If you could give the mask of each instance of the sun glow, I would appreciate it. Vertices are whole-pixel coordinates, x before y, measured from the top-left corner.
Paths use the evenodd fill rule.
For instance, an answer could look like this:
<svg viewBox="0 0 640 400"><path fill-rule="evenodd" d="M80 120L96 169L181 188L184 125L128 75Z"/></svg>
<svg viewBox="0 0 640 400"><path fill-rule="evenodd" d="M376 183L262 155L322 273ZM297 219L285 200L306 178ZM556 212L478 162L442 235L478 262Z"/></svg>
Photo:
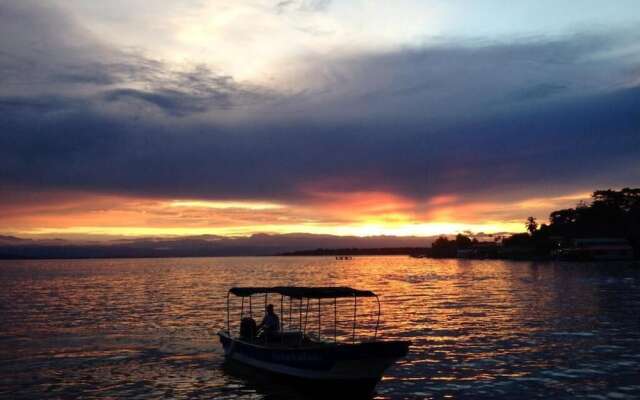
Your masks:
<svg viewBox="0 0 640 400"><path fill-rule="evenodd" d="M4 228L2 234L12 234L17 236L47 238L64 237L77 239L88 238L210 235L233 236L249 236L256 233L286 234L295 233L323 234L341 236L420 236L451 235L463 232L481 233L524 232L524 220L533 209L539 218L551 210L573 205L577 199L584 197L582 193L563 196L530 198L506 202L473 201L451 195L444 195L423 199L413 199L387 192L370 192L336 193L315 191L303 201L299 200L288 203L252 200L166 199L157 199L75 194L55 197L53 202L36 201L32 204L16 205L4 210Z"/></svg>
<svg viewBox="0 0 640 400"><path fill-rule="evenodd" d="M271 224L228 227L151 227L129 226L73 226L61 228L38 228L21 231L20 235L25 237L44 236L49 237L53 235L79 238L84 236L93 237L160 237L210 235L231 236L249 236L256 233L283 234L298 233L321 234L341 236L422 236L451 235L463 232L481 232L490 233L522 230L522 223L512 223L474 224L442 223L429 223L389 226L378 224L365 224L339 225L315 223L287 224Z"/></svg>
<svg viewBox="0 0 640 400"><path fill-rule="evenodd" d="M268 210L284 208L284 205L274 203L258 202L227 201L209 201L187 200L176 200L169 203L170 208L171 207L200 208L223 209L233 209L260 210Z"/></svg>

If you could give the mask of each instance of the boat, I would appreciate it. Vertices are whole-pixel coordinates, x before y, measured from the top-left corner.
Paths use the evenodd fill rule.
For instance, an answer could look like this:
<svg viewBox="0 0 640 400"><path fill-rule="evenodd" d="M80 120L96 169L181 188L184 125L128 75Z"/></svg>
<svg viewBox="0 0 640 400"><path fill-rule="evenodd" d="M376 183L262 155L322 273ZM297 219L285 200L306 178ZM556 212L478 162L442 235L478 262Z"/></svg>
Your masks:
<svg viewBox="0 0 640 400"><path fill-rule="evenodd" d="M408 257L413 258L427 258L427 255L425 254L416 253L412 253L408 255L410 256Z"/></svg>
<svg viewBox="0 0 640 400"><path fill-rule="evenodd" d="M228 291L227 300L226 328L218 332L227 362L239 363L265 373L277 375L293 383L301 384L308 388L321 389L325 394L328 390L343 393L371 394L386 369L399 359L407 355L410 342L397 340L380 340L378 333L380 318L380 300L376 294L368 290L360 290L348 287L316 287L280 286L276 287L233 287ZM256 324L252 317L252 296L264 296L265 310L270 296L279 296L282 321L277 331L262 335L255 333ZM358 298L374 298L377 303L377 319L371 335L364 340L357 340L356 333ZM337 299L353 299L353 314L350 318L349 335L338 337ZM321 337L321 304L324 300L324 308L333 306L333 332ZM232 329L231 318L231 295L241 298L239 329ZM313 334L307 330L309 307L313 300L313 309L317 306L318 328ZM249 300L248 314L245 311L245 299Z"/></svg>

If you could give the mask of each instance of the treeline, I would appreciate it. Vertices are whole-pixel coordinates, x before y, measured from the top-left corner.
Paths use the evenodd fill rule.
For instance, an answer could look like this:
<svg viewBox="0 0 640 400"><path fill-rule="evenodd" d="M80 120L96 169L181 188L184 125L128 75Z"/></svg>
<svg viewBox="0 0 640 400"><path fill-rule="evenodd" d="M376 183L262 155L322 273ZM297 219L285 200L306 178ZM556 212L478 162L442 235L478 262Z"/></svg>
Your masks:
<svg viewBox="0 0 640 400"><path fill-rule="evenodd" d="M554 211L549 215L549 224L543 224L538 227L535 219L529 217L528 226L529 234L514 235L502 242L505 246L526 243L533 244L540 252L550 248L559 240L562 245L568 246L573 239L584 238L622 238L627 240L637 254L640 249L640 188L625 188L619 191L613 190L598 190L593 193L591 203L580 202L576 207Z"/></svg>
<svg viewBox="0 0 640 400"><path fill-rule="evenodd" d="M640 188L625 188L619 191L611 190L598 190L593 193L591 204L579 203L578 207L555 211L550 214L550 223L547 228L543 224L540 228L541 234L555 235L574 238L593 237L616 237L625 238L630 241L632 245L637 246L640 242Z"/></svg>
<svg viewBox="0 0 640 400"><path fill-rule="evenodd" d="M476 238L471 239L470 237L459 233L454 239L449 239L445 236L438 237L433 243L430 249L427 250L426 255L435 258L453 258L457 256L459 250L465 250L481 244ZM481 242L484 244L487 242Z"/></svg>
<svg viewBox="0 0 640 400"><path fill-rule="evenodd" d="M571 246L573 239L588 238L625 238L634 249L637 258L640 254L640 188L625 188L619 191L613 190L598 190L593 193L590 203L581 202L574 208L563 209L551 212L549 218L549 223L538 224L536 218L530 216L525 223L528 233L515 234L502 239L501 246L497 256L508 258L539 257L548 257L553 249L562 246ZM443 236L436 240L428 253L435 257L453 257L458 251L474 246L474 241L463 235L458 235L453 241Z"/></svg>

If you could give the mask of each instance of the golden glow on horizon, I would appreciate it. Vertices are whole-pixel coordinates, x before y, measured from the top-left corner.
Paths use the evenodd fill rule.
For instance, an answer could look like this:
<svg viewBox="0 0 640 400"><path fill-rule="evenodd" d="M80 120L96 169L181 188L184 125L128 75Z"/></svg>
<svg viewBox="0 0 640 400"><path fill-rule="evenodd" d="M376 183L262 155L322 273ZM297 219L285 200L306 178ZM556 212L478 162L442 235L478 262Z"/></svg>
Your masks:
<svg viewBox="0 0 640 400"><path fill-rule="evenodd" d="M184 199L152 199L80 194L61 196L54 202L36 201L31 205L13 204L0 210L4 217L0 229L0 233L26 237L72 237L76 239L96 237L177 236L201 235L246 236L256 233L286 234L293 233L325 234L343 236L433 236L441 234L449 235L465 232L479 233L524 232L524 221L528 215L538 216L541 223L551 210L575 205L577 200L589 197L583 193L544 198L540 197L508 202L468 201L453 195L440 195L420 201L385 192L358 192L348 193L316 192L308 194L308 198L302 203L287 204L267 201Z"/></svg>
<svg viewBox="0 0 640 400"><path fill-rule="evenodd" d="M57 235L80 237L84 235L91 236L112 236L131 237L213 235L228 236L247 236L257 233L284 234L295 233L326 234L340 236L422 236L451 235L463 232L485 233L508 232L515 232L523 230L521 222L510 222L512 223L474 224L448 223L428 223L393 226L378 225L374 224L337 226L321 224L271 225L260 225L241 227L173 227L101 226L74 226L63 228L39 228L17 232L24 237Z"/></svg>
<svg viewBox="0 0 640 400"><path fill-rule="evenodd" d="M231 209L235 208L239 209L256 210L264 210L277 209L285 207L284 205L274 203L258 202L223 201L209 201L187 200L175 200L167 204L171 207L203 208L222 209Z"/></svg>

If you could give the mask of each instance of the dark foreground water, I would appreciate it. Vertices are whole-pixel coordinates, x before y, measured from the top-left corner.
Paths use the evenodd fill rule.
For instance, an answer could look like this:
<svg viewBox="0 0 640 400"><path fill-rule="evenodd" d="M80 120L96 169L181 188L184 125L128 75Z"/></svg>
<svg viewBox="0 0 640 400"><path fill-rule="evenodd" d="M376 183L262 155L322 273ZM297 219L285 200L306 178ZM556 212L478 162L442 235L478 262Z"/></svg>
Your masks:
<svg viewBox="0 0 640 400"><path fill-rule="evenodd" d="M409 356L390 369L377 389L376 399L467 398L558 398L619 399L640 398L640 266L627 264L586 264L412 259L405 257L362 257L347 261L319 258L219 258L195 259L0 261L0 398L44 399L49 398L293 399L304 397L282 383L273 383L250 372L225 371L215 331L224 326L226 291L232 285L346 285L371 289L382 295L384 337L413 340ZM372 323L370 304L363 300L359 312L362 322L357 334L364 337ZM340 333L349 332L351 305L339 303L338 309L346 315L337 323ZM323 303L324 314L332 316L333 309ZM264 300L256 299L252 305L258 309ZM333 317L324 320L332 327ZM273 299L279 312L279 299Z"/></svg>

